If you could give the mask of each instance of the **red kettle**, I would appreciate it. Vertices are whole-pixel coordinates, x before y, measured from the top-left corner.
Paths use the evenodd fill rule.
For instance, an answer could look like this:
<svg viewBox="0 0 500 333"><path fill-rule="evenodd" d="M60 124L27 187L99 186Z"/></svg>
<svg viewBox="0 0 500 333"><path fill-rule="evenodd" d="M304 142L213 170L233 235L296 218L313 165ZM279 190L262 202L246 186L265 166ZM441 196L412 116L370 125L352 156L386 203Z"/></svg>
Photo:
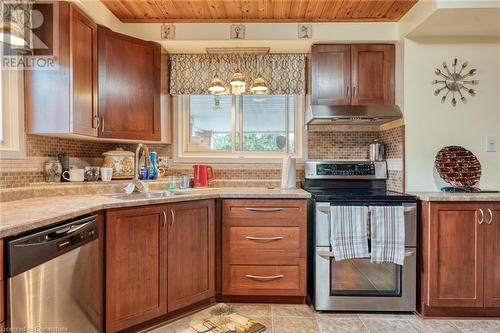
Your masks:
<svg viewBox="0 0 500 333"><path fill-rule="evenodd" d="M194 187L205 187L209 186L211 182L214 178L214 174L212 166L200 164L196 164L194 165L193 166L193 183Z"/></svg>

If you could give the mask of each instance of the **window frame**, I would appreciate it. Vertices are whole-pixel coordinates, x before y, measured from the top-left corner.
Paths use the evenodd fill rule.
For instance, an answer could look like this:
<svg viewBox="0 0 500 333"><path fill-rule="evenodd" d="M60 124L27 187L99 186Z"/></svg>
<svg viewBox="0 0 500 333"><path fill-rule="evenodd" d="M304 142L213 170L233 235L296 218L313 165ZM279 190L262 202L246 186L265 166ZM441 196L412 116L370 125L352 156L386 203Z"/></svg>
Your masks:
<svg viewBox="0 0 500 333"><path fill-rule="evenodd" d="M2 137L0 137L0 159L26 159L24 139L24 74L22 70L14 70L0 69L0 93L2 94L1 101L0 117L2 117L1 124Z"/></svg>
<svg viewBox="0 0 500 333"><path fill-rule="evenodd" d="M190 131L189 111L190 105L189 95L182 95L173 97L174 121L174 156L174 162L200 162L201 158L203 162L212 163L280 163L284 157L291 156L299 161L303 161L305 154L304 118L305 102L305 96L294 96L295 104L294 138L295 144L294 153L269 151L224 151L216 150L212 151L192 152L188 151L188 146ZM231 114L232 130L232 140L235 141L236 129L236 112L233 101Z"/></svg>

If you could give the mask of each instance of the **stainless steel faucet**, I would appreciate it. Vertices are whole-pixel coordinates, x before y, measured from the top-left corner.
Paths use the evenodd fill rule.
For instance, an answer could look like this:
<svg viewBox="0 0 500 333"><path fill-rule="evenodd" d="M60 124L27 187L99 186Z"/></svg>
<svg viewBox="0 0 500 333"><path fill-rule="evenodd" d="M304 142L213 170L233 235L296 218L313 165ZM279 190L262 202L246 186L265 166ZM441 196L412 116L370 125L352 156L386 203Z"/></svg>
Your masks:
<svg viewBox="0 0 500 333"><path fill-rule="evenodd" d="M139 180L139 175L140 171L139 167L139 163L141 156L140 151L141 153L141 149L145 155L145 166L148 170L150 166L150 155L149 150L147 146L143 144L138 144L135 154L135 161L134 170L135 174L134 176L133 183L135 186L135 191L142 192L148 192L147 188L148 187L144 185L144 183Z"/></svg>

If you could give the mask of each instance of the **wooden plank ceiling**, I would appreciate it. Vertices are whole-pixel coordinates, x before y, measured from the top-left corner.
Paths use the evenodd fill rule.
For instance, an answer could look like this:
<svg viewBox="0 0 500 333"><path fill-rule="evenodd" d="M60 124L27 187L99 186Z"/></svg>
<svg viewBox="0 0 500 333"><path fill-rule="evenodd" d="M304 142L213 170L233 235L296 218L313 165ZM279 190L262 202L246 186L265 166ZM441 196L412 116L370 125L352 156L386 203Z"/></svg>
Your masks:
<svg viewBox="0 0 500 333"><path fill-rule="evenodd" d="M392 22L397 21L410 10L417 0L352 0L346 1L324 0L101 0L121 21L126 22L226 22Z"/></svg>

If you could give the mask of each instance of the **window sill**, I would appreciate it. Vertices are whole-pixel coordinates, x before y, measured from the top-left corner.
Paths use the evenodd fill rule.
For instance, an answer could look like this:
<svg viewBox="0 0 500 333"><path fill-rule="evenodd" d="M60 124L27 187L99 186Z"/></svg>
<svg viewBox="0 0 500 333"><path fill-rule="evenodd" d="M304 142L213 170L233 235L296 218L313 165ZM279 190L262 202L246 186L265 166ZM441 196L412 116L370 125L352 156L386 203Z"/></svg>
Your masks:
<svg viewBox="0 0 500 333"><path fill-rule="evenodd" d="M238 156L234 155L228 156L223 156L223 154L211 155L196 153L183 153L181 156L174 154L174 163L211 163L234 164L247 164L251 163L258 164L265 164L282 163L283 159L290 154L274 154L264 155L260 154L253 156ZM299 163L304 161L303 157L298 154L291 154L290 156L296 159Z"/></svg>

